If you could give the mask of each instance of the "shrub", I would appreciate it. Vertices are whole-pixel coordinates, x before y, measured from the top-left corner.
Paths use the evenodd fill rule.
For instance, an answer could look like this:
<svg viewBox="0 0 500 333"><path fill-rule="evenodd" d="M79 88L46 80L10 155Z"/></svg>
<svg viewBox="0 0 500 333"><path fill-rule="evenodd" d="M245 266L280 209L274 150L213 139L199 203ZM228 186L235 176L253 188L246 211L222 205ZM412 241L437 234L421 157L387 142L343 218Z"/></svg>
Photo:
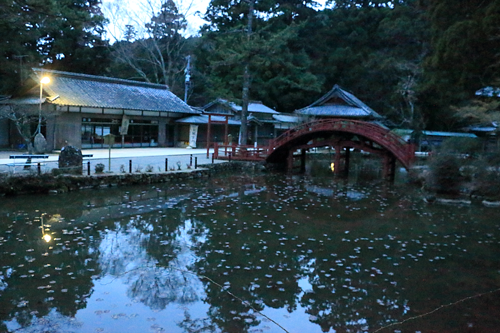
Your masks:
<svg viewBox="0 0 500 333"><path fill-rule="evenodd" d="M62 170L58 168L55 168L51 170L51 174L54 176L57 176L63 174L63 171Z"/></svg>
<svg viewBox="0 0 500 333"><path fill-rule="evenodd" d="M95 173L103 173L105 168L105 165L101 163L99 163L95 165Z"/></svg>
<svg viewBox="0 0 500 333"><path fill-rule="evenodd" d="M433 190L443 193L454 193L458 192L460 183L463 180L460 172L461 160L456 154L440 153L432 157L429 162L429 171L427 183Z"/></svg>
<svg viewBox="0 0 500 333"><path fill-rule="evenodd" d="M481 154L483 148L482 143L479 139L475 138L461 137L451 137L453 138L448 138L443 141L438 151L443 153L454 154L464 154L470 157L476 157Z"/></svg>

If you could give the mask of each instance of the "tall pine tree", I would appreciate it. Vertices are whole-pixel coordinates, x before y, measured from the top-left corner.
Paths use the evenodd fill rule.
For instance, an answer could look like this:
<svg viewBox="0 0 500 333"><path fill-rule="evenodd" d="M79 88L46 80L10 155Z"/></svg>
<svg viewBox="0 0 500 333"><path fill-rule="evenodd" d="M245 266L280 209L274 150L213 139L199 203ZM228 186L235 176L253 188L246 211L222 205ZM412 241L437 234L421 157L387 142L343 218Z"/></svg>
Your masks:
<svg viewBox="0 0 500 333"><path fill-rule="evenodd" d="M211 2L205 17L211 23L204 28L199 50L197 54L197 66L204 69L203 74L210 82L210 97L226 97L244 104L243 89L246 79L250 80L248 99L261 100L267 105L283 111L293 111L298 96L311 91L319 92L318 80L308 71L311 63L302 45L297 43L302 23L315 12L312 8L314 1L277 1L273 0L255 1L253 11L250 9L250 1L242 1L234 2L217 0ZM253 12L253 20L249 26L248 15Z"/></svg>
<svg viewBox="0 0 500 333"><path fill-rule="evenodd" d="M104 27L105 20L100 11L100 0L60 0L14 1L0 0L0 65L0 76L1 88L4 93L14 91L20 81L16 80L31 67L45 66L54 69L94 74L102 73L107 65L107 42L103 40Z"/></svg>

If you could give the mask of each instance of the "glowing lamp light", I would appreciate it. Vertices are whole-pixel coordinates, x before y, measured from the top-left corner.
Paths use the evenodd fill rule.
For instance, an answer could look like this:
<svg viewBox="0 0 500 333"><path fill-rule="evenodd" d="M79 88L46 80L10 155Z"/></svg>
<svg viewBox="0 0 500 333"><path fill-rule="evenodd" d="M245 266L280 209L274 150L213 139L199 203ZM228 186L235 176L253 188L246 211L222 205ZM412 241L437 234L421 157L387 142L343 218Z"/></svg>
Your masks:
<svg viewBox="0 0 500 333"><path fill-rule="evenodd" d="M43 238L47 243L51 241L51 236L49 234L45 234L44 233Z"/></svg>
<svg viewBox="0 0 500 333"><path fill-rule="evenodd" d="M335 163L331 163L330 168L333 173L335 169Z"/></svg>
<svg viewBox="0 0 500 333"><path fill-rule="evenodd" d="M40 81L42 84L46 84L50 82L50 78L48 77L43 77Z"/></svg>

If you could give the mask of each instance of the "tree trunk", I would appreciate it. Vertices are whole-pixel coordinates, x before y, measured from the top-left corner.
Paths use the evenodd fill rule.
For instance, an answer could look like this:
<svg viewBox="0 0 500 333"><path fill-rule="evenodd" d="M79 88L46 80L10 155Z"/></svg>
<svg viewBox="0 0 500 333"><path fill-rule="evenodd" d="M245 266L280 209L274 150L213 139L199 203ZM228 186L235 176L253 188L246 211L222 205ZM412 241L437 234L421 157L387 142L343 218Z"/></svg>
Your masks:
<svg viewBox="0 0 500 333"><path fill-rule="evenodd" d="M242 99L241 124L239 140L239 145L246 145L248 139L247 120L249 99L249 95L251 80L248 62L250 60L247 60L245 66L243 78ZM249 5L249 9L247 29L247 41L249 44L252 32L252 28L254 9L254 0L250 0Z"/></svg>
<svg viewBox="0 0 500 333"><path fill-rule="evenodd" d="M250 80L249 65L245 65L243 81L242 100L241 123L239 145L247 145L248 135L247 120L249 100Z"/></svg>

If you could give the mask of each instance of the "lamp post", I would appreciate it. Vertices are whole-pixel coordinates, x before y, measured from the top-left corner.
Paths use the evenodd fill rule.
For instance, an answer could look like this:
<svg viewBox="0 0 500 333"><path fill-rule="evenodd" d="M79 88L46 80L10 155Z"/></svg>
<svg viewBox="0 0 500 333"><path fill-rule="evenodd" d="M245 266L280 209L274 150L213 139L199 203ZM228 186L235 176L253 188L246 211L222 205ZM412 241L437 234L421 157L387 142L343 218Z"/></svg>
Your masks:
<svg viewBox="0 0 500 333"><path fill-rule="evenodd" d="M50 78L48 77L42 77L40 81L40 93L39 112L39 117L38 121L37 134L41 134L41 130L42 114L42 102L43 104L42 98L43 88L43 84L46 84L50 82Z"/></svg>

